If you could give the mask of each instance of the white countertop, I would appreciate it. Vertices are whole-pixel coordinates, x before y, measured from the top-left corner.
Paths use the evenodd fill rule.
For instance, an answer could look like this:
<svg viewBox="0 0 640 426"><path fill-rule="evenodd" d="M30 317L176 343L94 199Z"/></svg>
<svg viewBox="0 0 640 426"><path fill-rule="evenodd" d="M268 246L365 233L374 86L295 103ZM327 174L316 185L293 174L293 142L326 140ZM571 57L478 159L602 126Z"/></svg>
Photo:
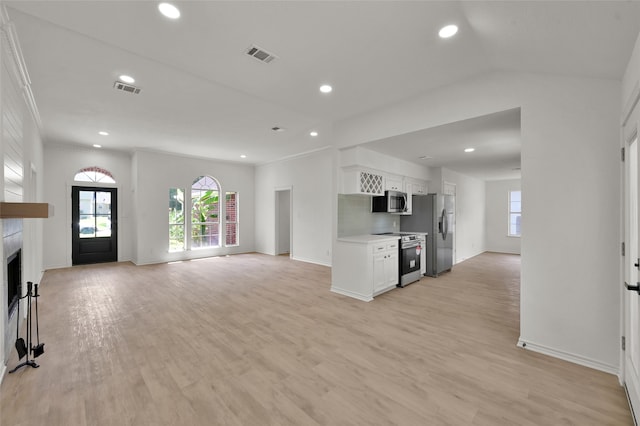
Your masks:
<svg viewBox="0 0 640 426"><path fill-rule="evenodd" d="M367 234L363 235L358 235L338 238L337 240L341 242L345 242L360 243L365 244L372 243L390 241L388 242L394 241L398 241L400 237L391 235L372 235Z"/></svg>

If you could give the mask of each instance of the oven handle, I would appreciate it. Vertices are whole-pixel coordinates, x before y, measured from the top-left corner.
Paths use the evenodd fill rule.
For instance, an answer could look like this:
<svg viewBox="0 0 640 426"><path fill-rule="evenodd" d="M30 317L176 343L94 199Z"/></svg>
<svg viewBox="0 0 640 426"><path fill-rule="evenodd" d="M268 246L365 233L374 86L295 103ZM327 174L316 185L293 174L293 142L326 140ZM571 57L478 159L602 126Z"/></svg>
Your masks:
<svg viewBox="0 0 640 426"><path fill-rule="evenodd" d="M401 247L399 248L404 249L413 248L421 246L421 242L419 241L408 243L405 245L401 245Z"/></svg>

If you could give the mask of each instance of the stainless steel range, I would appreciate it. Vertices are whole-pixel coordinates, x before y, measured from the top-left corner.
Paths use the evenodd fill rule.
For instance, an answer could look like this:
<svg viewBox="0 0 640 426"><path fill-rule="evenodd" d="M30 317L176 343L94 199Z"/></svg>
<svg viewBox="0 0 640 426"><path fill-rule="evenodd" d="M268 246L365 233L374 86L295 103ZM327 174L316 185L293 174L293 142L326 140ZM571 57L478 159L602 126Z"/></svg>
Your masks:
<svg viewBox="0 0 640 426"><path fill-rule="evenodd" d="M403 287L420 279L421 275L421 258L421 251L422 249L420 236L413 234L401 235L400 243L399 270L400 277L398 286Z"/></svg>

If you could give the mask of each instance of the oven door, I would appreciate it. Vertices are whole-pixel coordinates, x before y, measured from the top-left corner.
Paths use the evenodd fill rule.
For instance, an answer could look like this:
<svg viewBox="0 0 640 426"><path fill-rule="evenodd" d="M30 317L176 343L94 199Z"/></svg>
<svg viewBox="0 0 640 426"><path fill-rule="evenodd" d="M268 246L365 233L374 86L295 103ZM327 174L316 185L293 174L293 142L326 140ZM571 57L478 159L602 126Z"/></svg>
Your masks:
<svg viewBox="0 0 640 426"><path fill-rule="evenodd" d="M421 266L420 257L421 252L422 248L420 242L416 242L406 246L401 246L401 253L400 275L405 275L416 271L420 271Z"/></svg>

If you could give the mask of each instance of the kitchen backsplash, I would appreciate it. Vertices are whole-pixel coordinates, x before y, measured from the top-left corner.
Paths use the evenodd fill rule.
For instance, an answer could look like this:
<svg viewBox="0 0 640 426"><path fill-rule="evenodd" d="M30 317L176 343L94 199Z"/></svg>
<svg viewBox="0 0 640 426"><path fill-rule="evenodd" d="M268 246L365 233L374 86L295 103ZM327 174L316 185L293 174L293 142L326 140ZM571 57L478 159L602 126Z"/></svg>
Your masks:
<svg viewBox="0 0 640 426"><path fill-rule="evenodd" d="M371 213L371 197L366 195L354 195L338 194L338 237L343 237L356 235L371 234L385 232L397 232L399 229L399 216L386 213Z"/></svg>

